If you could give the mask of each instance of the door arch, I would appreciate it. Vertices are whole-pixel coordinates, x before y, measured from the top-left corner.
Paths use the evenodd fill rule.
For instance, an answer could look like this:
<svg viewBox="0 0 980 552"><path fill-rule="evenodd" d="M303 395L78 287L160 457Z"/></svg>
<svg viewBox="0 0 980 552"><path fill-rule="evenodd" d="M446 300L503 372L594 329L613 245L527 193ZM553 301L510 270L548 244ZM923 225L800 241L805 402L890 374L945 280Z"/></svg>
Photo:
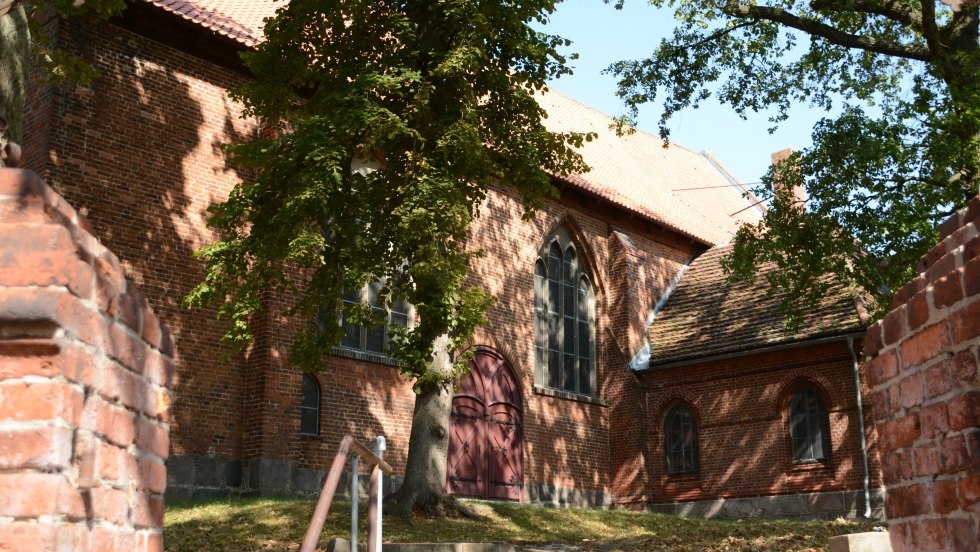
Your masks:
<svg viewBox="0 0 980 552"><path fill-rule="evenodd" d="M478 347L469 363L469 374L461 383L452 401L447 479L447 491L451 494L492 499L523 500L523 453L522 396L520 386L511 366L501 354L489 347Z"/></svg>

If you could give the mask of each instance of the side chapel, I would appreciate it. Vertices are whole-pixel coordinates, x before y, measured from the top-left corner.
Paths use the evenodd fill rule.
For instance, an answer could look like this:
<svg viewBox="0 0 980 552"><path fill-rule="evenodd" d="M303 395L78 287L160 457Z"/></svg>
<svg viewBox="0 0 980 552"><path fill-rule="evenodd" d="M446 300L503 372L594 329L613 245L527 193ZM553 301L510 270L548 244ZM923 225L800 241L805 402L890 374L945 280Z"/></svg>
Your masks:
<svg viewBox="0 0 980 552"><path fill-rule="evenodd" d="M472 269L471 279L497 296L486 326L473 337L471 371L454 397L447 490L458 495L552 505L644 508L711 517L823 517L881 515L883 497L874 426L860 399L867 392L856 371L865 318L853 292L838 285L797 333L787 334L762 283L734 287L725 282L718 263L739 224L757 222L764 207L709 154L695 152L643 132L619 138L608 128L612 119L553 90L540 97L554 128L597 132L600 137L580 150L593 171L555 180L562 193L525 222L517 193L504 184L492 188L471 231L471 243L487 252ZM347 326L345 337L320 374L304 374L284 362L294 331L305 322L284 315L285 298L268 294L252 348L237 354L221 343L222 328L213 311L182 310L179 300L203 277L203 266L190 254L216 238L205 224L206 211L243 178L224 158L220 145L251 137L258 127L226 93L248 76L237 55L261 41L262 19L275 12L272 0L133 0L121 16L110 21L48 21L50 35L94 65L103 76L87 87L36 84L29 93L24 161L87 218L175 336L177 363L166 498L171 499L261 495L314 495L342 435L350 433L364 441L382 433L388 440L387 460L398 470L404 467L414 395L386 353L387 329ZM391 324L411 323L411 306L398 305L386 314ZM346 295L345 301L372 303L376 290L369 286Z"/></svg>

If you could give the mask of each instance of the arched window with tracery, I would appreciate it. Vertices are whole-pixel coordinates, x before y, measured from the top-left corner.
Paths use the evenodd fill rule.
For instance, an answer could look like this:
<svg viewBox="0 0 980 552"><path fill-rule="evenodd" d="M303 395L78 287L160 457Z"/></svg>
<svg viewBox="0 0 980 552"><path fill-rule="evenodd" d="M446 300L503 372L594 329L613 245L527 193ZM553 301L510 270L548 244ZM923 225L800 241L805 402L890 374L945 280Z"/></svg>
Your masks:
<svg viewBox="0 0 980 552"><path fill-rule="evenodd" d="M558 229L546 242L535 264L535 385L578 394L592 396L597 393L595 361L595 303L592 283L574 244L565 229Z"/></svg>
<svg viewBox="0 0 980 552"><path fill-rule="evenodd" d="M691 409L686 404L677 404L668 411L664 421L664 447L668 474L696 473L699 469L699 459L696 421Z"/></svg>
<svg viewBox="0 0 980 552"><path fill-rule="evenodd" d="M320 387L315 377L310 374L303 374L302 387L302 398L300 408L300 435L317 435L319 431L320 405Z"/></svg>
<svg viewBox="0 0 980 552"><path fill-rule="evenodd" d="M792 457L794 462L813 462L827 460L830 455L830 447L829 424L826 407L823 400L814 388L809 386L804 386L796 389L789 401L787 415Z"/></svg>

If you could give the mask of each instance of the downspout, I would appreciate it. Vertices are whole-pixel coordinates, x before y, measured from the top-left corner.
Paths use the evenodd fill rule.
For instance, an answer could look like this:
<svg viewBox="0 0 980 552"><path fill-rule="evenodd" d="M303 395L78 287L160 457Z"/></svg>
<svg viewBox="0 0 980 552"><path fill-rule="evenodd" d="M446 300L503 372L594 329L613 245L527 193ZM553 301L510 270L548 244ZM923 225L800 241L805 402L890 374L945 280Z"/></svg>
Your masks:
<svg viewBox="0 0 980 552"><path fill-rule="evenodd" d="M854 381L856 393L858 422L860 437L860 447L862 456L863 470L863 485L865 504L866 506L864 516L867 520L871 518L871 509L869 483L869 473L868 456L864 421L860 379L859 372L859 365L853 344L853 337L848 337L847 341L853 364Z"/></svg>
<svg viewBox="0 0 980 552"><path fill-rule="evenodd" d="M673 291L679 283L682 277L693 261L696 257L696 254L692 254L683 264L652 311L647 317L644 330L648 332L649 328L653 323L656 315L662 310ZM645 345L627 364L627 370L636 371L644 370L649 367L649 363L652 352L649 337L645 341Z"/></svg>

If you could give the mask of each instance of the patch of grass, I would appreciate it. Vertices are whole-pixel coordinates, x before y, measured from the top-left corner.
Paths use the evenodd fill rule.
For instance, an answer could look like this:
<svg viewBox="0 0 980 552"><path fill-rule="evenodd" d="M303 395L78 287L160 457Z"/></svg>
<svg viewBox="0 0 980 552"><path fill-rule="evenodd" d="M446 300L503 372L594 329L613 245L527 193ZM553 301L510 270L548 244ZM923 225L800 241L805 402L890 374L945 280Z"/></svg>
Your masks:
<svg viewBox="0 0 980 552"><path fill-rule="evenodd" d="M473 502L473 506L484 519L479 521L464 519L418 519L409 525L394 517L384 517L384 542L471 542L504 541L518 544L556 542L576 544L588 550L607 552L635 550L674 552L688 551L693 552L751 551L756 552L820 551L825 549L830 536L871 530L877 523L863 521L707 520L625 510L553 509L504 503ZM237 500L168 504L165 520L165 550L172 552L231 552L264 551L281 552L298 550L315 505L312 501L276 499L245 499ZM350 503L338 502L333 505L321 536L322 547L333 537L350 538ZM360 507L361 542L366 539L367 506Z"/></svg>

